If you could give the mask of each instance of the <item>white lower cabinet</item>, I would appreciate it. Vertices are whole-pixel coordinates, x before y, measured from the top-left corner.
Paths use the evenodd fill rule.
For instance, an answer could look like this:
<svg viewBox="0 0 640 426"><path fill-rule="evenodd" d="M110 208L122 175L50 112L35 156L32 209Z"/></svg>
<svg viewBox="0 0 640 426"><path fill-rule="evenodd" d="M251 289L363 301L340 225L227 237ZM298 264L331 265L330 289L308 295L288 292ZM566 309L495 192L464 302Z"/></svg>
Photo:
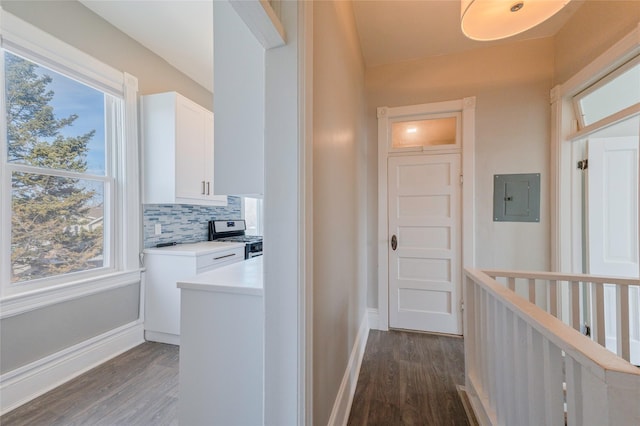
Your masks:
<svg viewBox="0 0 640 426"><path fill-rule="evenodd" d="M243 262L223 267L187 280L180 281L178 285L182 292L180 367L180 382L178 411L179 425L263 426L264 325L263 273L261 256Z"/></svg>
<svg viewBox="0 0 640 426"><path fill-rule="evenodd" d="M209 242L191 244L183 244L169 247L145 249L144 254L145 278L145 340L180 345L180 292L177 286L178 281L227 265L244 260L244 244L240 243Z"/></svg>

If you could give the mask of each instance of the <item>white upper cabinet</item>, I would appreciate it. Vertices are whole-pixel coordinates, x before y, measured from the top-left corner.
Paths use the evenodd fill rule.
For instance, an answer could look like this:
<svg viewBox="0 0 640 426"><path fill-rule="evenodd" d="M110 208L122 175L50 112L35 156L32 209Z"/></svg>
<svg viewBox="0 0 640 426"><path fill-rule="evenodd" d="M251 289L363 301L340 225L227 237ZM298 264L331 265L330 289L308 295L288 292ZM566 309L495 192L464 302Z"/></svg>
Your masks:
<svg viewBox="0 0 640 426"><path fill-rule="evenodd" d="M141 100L144 181L143 186L143 204L184 204L227 205L227 196L214 196L213 179L214 156L213 113L175 92L167 92L158 94L143 96Z"/></svg>

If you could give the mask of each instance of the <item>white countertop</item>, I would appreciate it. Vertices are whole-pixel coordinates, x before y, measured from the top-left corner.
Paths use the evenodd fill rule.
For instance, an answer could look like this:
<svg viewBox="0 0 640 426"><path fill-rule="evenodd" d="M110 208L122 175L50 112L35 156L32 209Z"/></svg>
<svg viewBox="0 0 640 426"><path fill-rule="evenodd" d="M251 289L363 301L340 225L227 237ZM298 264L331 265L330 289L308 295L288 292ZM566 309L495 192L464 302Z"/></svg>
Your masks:
<svg viewBox="0 0 640 426"><path fill-rule="evenodd" d="M182 289L196 290L214 292L232 293L263 296L263 256L259 256L254 258L235 263L225 266L177 282L178 287Z"/></svg>
<svg viewBox="0 0 640 426"><path fill-rule="evenodd" d="M244 243L209 241L195 243L181 244L157 248L145 248L144 253L164 254L168 254L176 256L196 256L213 253L224 250L237 248L246 246Z"/></svg>

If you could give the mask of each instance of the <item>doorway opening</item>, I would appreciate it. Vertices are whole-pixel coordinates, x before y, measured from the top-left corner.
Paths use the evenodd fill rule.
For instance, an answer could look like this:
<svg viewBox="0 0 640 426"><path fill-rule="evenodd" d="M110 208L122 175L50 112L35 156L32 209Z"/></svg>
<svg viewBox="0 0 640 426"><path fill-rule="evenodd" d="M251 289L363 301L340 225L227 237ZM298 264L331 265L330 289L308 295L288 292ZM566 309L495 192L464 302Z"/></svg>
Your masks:
<svg viewBox="0 0 640 426"><path fill-rule="evenodd" d="M572 97L573 113L578 128L571 137L572 162L577 166L572 172L573 191L572 195L574 210L571 219L574 236L572 243L575 255L573 264L575 271L593 275L638 278L640 274L639 216L640 116L640 56L636 56L576 95ZM629 286L628 299L629 324L630 359L633 364L640 365L640 286ZM605 285L604 294L604 306L606 347L617 353L617 326L616 317L620 308L616 287ZM592 319L595 314L594 297L588 284L581 284L582 300L581 310L585 333L589 332Z"/></svg>
<svg viewBox="0 0 640 426"><path fill-rule="evenodd" d="M473 217L473 168L475 109L475 98L466 98L461 100L390 108L384 107L378 108L378 234L378 291L379 329L397 328L462 335L462 273L464 266L474 266Z"/></svg>

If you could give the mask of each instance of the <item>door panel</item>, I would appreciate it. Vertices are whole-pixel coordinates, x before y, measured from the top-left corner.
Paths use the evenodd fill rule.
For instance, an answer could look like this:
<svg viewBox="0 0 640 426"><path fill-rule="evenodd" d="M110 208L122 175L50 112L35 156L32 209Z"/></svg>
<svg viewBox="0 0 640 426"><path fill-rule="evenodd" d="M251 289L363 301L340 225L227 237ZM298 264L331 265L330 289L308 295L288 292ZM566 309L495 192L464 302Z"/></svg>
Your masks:
<svg viewBox="0 0 640 426"><path fill-rule="evenodd" d="M637 137L611 137L607 138L591 138L588 142L588 191L588 273L595 275L606 275L636 278L640 275L639 261L638 218L638 158L639 142ZM640 366L640 316L637 287L631 287L629 294L630 303L629 312L630 322L631 362ZM606 347L616 352L616 290L614 285L605 285L604 294Z"/></svg>
<svg viewBox="0 0 640 426"><path fill-rule="evenodd" d="M391 327L444 333L461 334L461 313L459 307L461 278L460 253L460 213L461 195L459 179L460 171L460 154L444 155L419 155L388 158L388 175L389 240L393 234L398 237L398 248L389 250L389 318Z"/></svg>

